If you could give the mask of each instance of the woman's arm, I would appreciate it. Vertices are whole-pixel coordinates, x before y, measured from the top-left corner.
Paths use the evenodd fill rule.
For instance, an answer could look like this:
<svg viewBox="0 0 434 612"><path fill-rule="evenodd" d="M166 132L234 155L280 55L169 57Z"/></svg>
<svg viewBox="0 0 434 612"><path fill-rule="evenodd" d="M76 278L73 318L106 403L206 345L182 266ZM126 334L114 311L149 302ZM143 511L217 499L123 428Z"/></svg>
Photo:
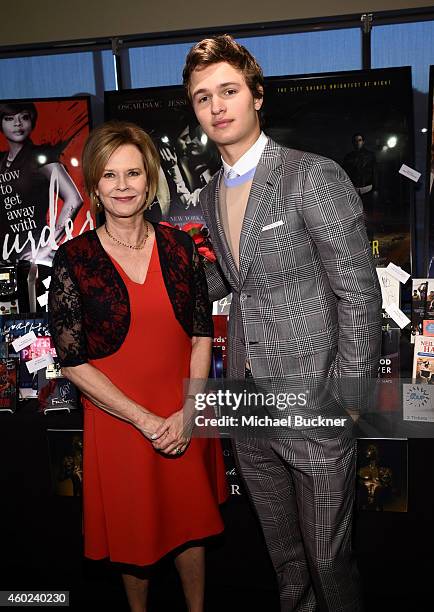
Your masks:
<svg viewBox="0 0 434 612"><path fill-rule="evenodd" d="M72 382L87 397L98 407L113 415L130 423L136 427L148 438L153 439L153 435L158 428L165 420L150 412L129 398L112 383L109 378L89 363L83 364L71 367L63 367L62 372L63 376Z"/></svg>
<svg viewBox="0 0 434 612"><path fill-rule="evenodd" d="M177 454L174 449L180 449L181 453L185 450L190 440L192 430L194 425L195 407L194 399L195 394L202 391L209 373L211 358L212 342L212 338L208 337L194 337L192 339L192 347L190 363L190 381L185 403L182 409L174 413L167 418L155 432L157 438L153 443L154 448L168 454Z"/></svg>
<svg viewBox="0 0 434 612"><path fill-rule="evenodd" d="M41 172L47 179L51 181L52 174L55 173L54 177L58 182L58 192L59 196L63 201L63 205L61 210L55 221L55 237L56 241L62 236L65 230L65 224L68 219L74 219L83 202L81 195L72 179L62 164L55 162L44 165L40 168Z"/></svg>
<svg viewBox="0 0 434 612"><path fill-rule="evenodd" d="M49 321L51 334L62 369L62 373L99 407L114 415L131 423L143 432L145 436L150 437L164 420L151 413L130 399L101 372L89 363L85 330L83 326L83 299L65 245L62 245L56 253L53 263L52 276L49 293Z"/></svg>

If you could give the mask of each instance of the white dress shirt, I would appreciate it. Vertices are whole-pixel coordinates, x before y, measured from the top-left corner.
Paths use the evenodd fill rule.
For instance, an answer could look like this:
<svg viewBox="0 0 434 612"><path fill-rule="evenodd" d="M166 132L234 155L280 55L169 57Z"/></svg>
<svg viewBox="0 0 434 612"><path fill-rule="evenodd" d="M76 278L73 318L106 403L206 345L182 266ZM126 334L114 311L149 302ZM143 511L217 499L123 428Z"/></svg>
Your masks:
<svg viewBox="0 0 434 612"><path fill-rule="evenodd" d="M232 167L222 159L225 178L232 178L235 176L242 176L257 166L260 158L268 141L268 137L262 132L257 140L241 157Z"/></svg>

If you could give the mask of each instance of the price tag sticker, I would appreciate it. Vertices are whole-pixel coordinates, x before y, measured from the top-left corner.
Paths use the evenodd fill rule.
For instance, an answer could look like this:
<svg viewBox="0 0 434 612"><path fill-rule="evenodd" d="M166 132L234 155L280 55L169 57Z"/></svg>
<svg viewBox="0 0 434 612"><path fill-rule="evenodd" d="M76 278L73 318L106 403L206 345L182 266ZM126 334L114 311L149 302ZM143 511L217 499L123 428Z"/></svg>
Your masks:
<svg viewBox="0 0 434 612"><path fill-rule="evenodd" d="M31 374L41 369L46 367L54 362L52 355L48 353L41 356L31 360L25 362L28 370Z"/></svg>
<svg viewBox="0 0 434 612"><path fill-rule="evenodd" d="M37 339L36 335L33 330L17 338L12 342L12 346L15 352L18 353L23 349L29 346Z"/></svg>
<svg viewBox="0 0 434 612"><path fill-rule="evenodd" d="M402 329L412 322L400 309L396 304L391 304L386 306L385 310L389 315L399 326Z"/></svg>
<svg viewBox="0 0 434 612"><path fill-rule="evenodd" d="M389 274L394 278L404 284L407 282L410 277L410 274L409 274L400 267L390 262L387 267L386 269Z"/></svg>
<svg viewBox="0 0 434 612"><path fill-rule="evenodd" d="M419 172L404 164L402 164L401 169L400 167L399 173L405 176L411 180L417 183L421 175Z"/></svg>

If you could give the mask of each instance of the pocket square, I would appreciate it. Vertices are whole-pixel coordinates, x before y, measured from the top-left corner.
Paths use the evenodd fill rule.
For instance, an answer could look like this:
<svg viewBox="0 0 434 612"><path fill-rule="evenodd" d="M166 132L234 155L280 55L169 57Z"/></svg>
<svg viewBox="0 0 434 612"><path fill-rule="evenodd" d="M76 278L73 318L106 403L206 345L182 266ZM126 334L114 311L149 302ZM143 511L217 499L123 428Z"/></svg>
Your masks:
<svg viewBox="0 0 434 612"><path fill-rule="evenodd" d="M263 227L262 230L262 231L266 231L280 226L284 224L284 222L283 220L279 220Z"/></svg>

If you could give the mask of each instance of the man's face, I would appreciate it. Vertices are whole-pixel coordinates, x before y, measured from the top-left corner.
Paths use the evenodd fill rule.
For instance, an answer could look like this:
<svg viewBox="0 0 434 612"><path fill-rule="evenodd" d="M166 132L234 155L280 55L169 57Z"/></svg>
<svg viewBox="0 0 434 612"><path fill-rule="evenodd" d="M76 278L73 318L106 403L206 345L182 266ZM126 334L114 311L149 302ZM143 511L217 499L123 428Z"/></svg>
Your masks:
<svg viewBox="0 0 434 612"><path fill-rule="evenodd" d="M201 140L201 132L203 133L200 127L192 128L188 124L178 137L177 142L177 147L181 155L186 156L191 156L191 157L203 155L205 147Z"/></svg>
<svg viewBox="0 0 434 612"><path fill-rule="evenodd" d="M254 143L261 133L257 111L262 107L262 98L254 99L242 73L226 62L222 62L192 71L190 82L190 91L194 110L202 128L209 138L215 142L219 148L236 144L245 146L245 151Z"/></svg>
<svg viewBox="0 0 434 612"><path fill-rule="evenodd" d="M360 135L356 135L354 138L353 142L355 150L356 149L360 149L362 148L364 144L364 140L362 136Z"/></svg>

